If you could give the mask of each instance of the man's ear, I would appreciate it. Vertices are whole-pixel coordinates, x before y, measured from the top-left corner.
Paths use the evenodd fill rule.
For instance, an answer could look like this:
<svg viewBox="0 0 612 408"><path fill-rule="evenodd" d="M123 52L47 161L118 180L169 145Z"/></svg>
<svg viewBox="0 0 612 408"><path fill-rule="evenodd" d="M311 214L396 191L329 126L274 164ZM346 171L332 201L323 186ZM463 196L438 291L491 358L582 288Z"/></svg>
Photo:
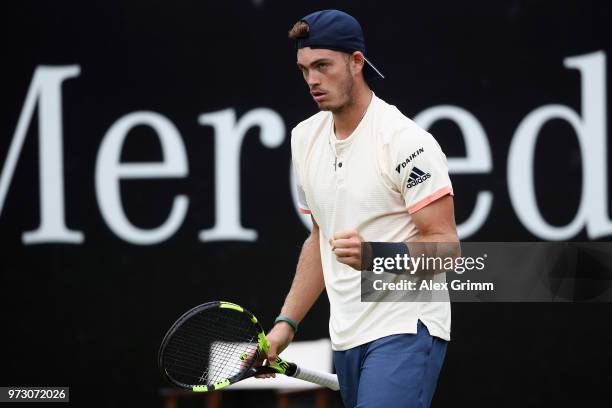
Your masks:
<svg viewBox="0 0 612 408"><path fill-rule="evenodd" d="M350 62L353 72L356 73L362 72L365 63L365 59L363 54L359 51L354 51L350 56Z"/></svg>

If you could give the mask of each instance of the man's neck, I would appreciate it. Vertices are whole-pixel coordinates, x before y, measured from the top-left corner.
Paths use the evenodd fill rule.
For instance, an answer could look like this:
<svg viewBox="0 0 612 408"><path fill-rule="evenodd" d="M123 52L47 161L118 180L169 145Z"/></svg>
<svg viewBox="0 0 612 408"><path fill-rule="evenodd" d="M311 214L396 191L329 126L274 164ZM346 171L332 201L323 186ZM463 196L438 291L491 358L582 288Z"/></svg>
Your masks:
<svg viewBox="0 0 612 408"><path fill-rule="evenodd" d="M352 104L344 109L340 112L333 113L335 135L337 139L342 140L348 138L359 124L365 114L371 100L373 94L369 87L363 86L357 91Z"/></svg>

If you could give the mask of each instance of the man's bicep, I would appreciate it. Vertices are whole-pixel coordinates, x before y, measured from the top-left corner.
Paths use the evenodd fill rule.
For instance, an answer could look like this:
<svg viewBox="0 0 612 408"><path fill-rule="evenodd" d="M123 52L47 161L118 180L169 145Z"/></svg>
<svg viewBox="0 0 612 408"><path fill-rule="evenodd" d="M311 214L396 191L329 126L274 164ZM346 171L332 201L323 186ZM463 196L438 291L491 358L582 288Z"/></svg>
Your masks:
<svg viewBox="0 0 612 408"><path fill-rule="evenodd" d="M416 227L421 238L429 236L435 240L438 239L438 242L449 240L455 241L457 236L454 214L454 205L453 198L449 193L444 196L439 198L411 214L412 219Z"/></svg>
<svg viewBox="0 0 612 408"><path fill-rule="evenodd" d="M313 241L317 243L319 242L320 236L319 226L314 217L311 213L310 215L312 223L312 227L310 233L311 234L307 237L307 241Z"/></svg>
<svg viewBox="0 0 612 408"><path fill-rule="evenodd" d="M311 213L312 228L311 233L314 234L316 233L318 236L319 230L319 226L315 219L313 215Z"/></svg>

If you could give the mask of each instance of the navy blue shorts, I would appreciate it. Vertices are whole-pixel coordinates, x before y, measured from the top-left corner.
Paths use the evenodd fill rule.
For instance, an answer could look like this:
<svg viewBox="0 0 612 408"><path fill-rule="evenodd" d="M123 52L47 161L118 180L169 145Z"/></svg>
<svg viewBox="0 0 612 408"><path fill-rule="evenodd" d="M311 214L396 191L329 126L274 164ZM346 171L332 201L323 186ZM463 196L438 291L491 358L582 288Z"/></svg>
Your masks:
<svg viewBox="0 0 612 408"><path fill-rule="evenodd" d="M430 335L425 325L419 320L416 334L401 334L388 336L344 351L333 351L334 361L340 384L342 400L346 408L410 408L420 408L429 407L446 353L448 342Z"/></svg>

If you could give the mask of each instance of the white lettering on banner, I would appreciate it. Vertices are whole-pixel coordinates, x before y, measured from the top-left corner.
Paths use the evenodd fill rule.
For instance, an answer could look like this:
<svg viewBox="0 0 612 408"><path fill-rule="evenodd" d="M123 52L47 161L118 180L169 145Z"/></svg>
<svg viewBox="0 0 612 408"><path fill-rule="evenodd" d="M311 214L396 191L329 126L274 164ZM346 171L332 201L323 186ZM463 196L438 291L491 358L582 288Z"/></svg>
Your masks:
<svg viewBox="0 0 612 408"><path fill-rule="evenodd" d="M62 102L61 84L67 79L79 76L81 68L77 65L57 67L38 66L34 74L17 125L0 177L0 216L24 142L28 126L32 119L34 110L38 102L39 169L40 203L40 225L36 230L25 232L22 237L24 244L51 243L49 242L78 244L85 240L82 232L68 229L65 222L63 152Z"/></svg>
<svg viewBox="0 0 612 408"><path fill-rule="evenodd" d="M117 120L106 133L99 150L95 169L96 193L99 207L104 219L113 232L124 240L133 244L146 245L159 243L169 238L176 232L183 222L188 208L188 198L182 194L175 197L170 214L164 223L158 227L151 229L140 229L131 224L124 211L120 193L120 180L125 179L164 178L178 178L186 177L188 173L187 158L185 148L178 130L166 117L154 112L133 112ZM154 129L160 140L163 159L161 162L135 163L121 163L120 158L125 139L132 128L142 125L146 125Z"/></svg>
<svg viewBox="0 0 612 408"><path fill-rule="evenodd" d="M199 237L201 241L218 241L222 240L243 241L255 241L258 233L252 229L246 229L241 225L240 212L240 157L243 139L248 131L257 125L260 129L260 140L265 147L272 148L280 146L285 138L285 128L284 123L280 115L271 109L263 108L258 108L250 111L237 122L235 110L231 109L200 115L199 120L200 125L210 125L215 128L215 224L212 228L201 231Z"/></svg>
<svg viewBox="0 0 612 408"><path fill-rule="evenodd" d="M466 156L448 158L449 174L475 174L492 173L492 164L490 148L486 134L480 122L469 112L459 107L444 105L428 108L414 117L414 121L422 127L427 130L437 121L446 119L455 122L463 135L466 152ZM489 191L480 191L477 196L475 207L468 219L457 226L458 234L461 239L465 239L478 231L487 220L493 201L493 194Z"/></svg>
<svg viewBox="0 0 612 408"><path fill-rule="evenodd" d="M564 59L565 68L578 70L581 75L581 114L564 105L557 104L542 106L529 113L519 124L511 142L507 163L508 186L511 203L521 223L536 237L551 240L569 240L585 228L589 239L595 239L612 235L612 221L608 212L608 198L606 53L600 51ZM188 163L184 145L179 131L169 119L156 112L133 112L117 120L109 129L103 139L96 159L95 178L96 197L104 220L117 237L134 244L145 245L157 244L171 237L182 225L186 217L189 200L185 195L175 195L168 218L156 228L142 229L133 225L125 214L119 187L122 179L155 178L185 178L188 174ZM62 108L62 83L81 74L78 64L56 67L40 66L35 70L0 176L0 217L34 112L38 106L38 117L40 205L40 226L35 230L22 234L23 244L54 243L81 244L84 240L84 232L68 229L65 222ZM198 122L214 127L215 161L215 225L199 232L199 239L204 242L219 241L257 241L257 231L243 227L241 222L240 163L242 145L247 132L254 127L259 127L260 141L266 148L277 148L285 140L285 127L282 117L270 108L256 108L237 119L235 109L230 109L199 115ZM552 226L543 218L536 200L533 169L535 149L541 128L551 119L563 119L575 129L582 157L583 179L580 203L574 219L565 226ZM485 174L493 172L490 146L483 127L471 113L457 106L441 105L424 110L414 118L426 130L439 120L451 120L459 126L466 148L466 156L448 158L450 174ZM121 163L120 158L123 145L130 130L141 124L154 129L161 143L163 160L151 163ZM474 209L467 220L458 225L459 236L464 239L479 231L488 218L493 200L492 191L484 190L478 192ZM297 198L293 185L294 177L290 169L291 191L297 214ZM309 216L299 216L308 230L312 226Z"/></svg>
<svg viewBox="0 0 612 408"><path fill-rule="evenodd" d="M549 240L563 240L572 238L586 225L588 237L594 239L612 234L612 225L608 213L607 163L606 96L606 59L602 51L580 56L565 58L564 65L569 68L579 69L581 76L581 94L582 118L572 109L563 105L549 105L538 108L529 114L519 125L511 143L507 165L509 193L516 214L526 228L537 237ZM533 170L535 148L539 132L544 124L551 119L562 119L571 124L576 133L580 148L583 168L581 200L575 217L568 225L558 227L548 224L542 216L538 208L535 193Z"/></svg>

